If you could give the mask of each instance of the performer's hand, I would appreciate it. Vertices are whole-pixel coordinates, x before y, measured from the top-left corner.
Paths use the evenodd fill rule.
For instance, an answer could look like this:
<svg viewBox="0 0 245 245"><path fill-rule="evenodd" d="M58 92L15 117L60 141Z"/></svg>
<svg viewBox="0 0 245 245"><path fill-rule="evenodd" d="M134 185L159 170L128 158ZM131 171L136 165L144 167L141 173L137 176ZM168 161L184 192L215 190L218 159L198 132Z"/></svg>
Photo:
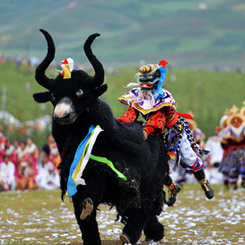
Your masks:
<svg viewBox="0 0 245 245"><path fill-rule="evenodd" d="M147 140L148 136L148 135L147 131L143 129L144 140Z"/></svg>

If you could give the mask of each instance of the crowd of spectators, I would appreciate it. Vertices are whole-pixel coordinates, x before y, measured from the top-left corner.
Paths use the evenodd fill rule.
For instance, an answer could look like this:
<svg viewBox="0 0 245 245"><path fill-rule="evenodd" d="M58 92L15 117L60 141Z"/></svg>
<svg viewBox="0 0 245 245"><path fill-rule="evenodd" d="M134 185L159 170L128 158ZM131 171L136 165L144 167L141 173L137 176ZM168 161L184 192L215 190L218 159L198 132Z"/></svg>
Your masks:
<svg viewBox="0 0 245 245"><path fill-rule="evenodd" d="M41 151L29 136L26 141L21 141L15 140L12 142L4 137L4 136L0 131L0 191L23 190L28 189L26 190L37 189L55 189L59 188L60 184L59 173L57 167L60 162L60 156L54 139L50 133L47 138L47 143L43 145Z"/></svg>
<svg viewBox="0 0 245 245"><path fill-rule="evenodd" d="M60 186L60 176L57 167L60 162L60 157L56 143L51 134L47 135L47 141L40 150L38 148L31 138L27 138L26 142L15 140L12 142L4 137L0 131L0 191L42 189L50 190L51 189L58 189ZM222 178L221 173L217 170L222 157L222 151L220 144L216 139L213 143L213 137L210 137L205 147L206 149L210 150L210 156L205 162L207 163L206 170L208 177L213 184L222 183ZM193 182L189 175L185 175L185 182ZM174 178L179 177L177 172L172 172ZM221 150L218 151L217 148Z"/></svg>

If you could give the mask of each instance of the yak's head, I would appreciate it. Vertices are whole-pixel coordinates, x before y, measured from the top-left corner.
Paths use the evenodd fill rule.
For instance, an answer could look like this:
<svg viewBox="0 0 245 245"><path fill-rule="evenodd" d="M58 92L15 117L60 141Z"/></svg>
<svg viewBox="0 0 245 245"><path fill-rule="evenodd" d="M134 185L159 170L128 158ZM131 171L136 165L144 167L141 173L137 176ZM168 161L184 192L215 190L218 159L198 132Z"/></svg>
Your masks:
<svg viewBox="0 0 245 245"><path fill-rule="evenodd" d="M37 93L33 95L36 102L43 103L50 101L54 107L54 111L53 116L56 121L61 124L70 124L74 122L80 114L88 112L90 107L96 102L98 97L104 93L107 89L107 85L102 85L104 80L104 70L102 65L94 55L91 49L91 45L94 40L99 34L96 33L89 36L84 45L84 50L87 57L95 70L95 76L90 76L85 72L81 70L72 70L70 79L64 79L63 76L59 75L54 79L50 79L45 75L45 71L53 60L55 55L55 46L51 35L46 31L41 29L41 31L47 40L48 50L46 57L37 68L35 78L39 84L48 90L47 92Z"/></svg>

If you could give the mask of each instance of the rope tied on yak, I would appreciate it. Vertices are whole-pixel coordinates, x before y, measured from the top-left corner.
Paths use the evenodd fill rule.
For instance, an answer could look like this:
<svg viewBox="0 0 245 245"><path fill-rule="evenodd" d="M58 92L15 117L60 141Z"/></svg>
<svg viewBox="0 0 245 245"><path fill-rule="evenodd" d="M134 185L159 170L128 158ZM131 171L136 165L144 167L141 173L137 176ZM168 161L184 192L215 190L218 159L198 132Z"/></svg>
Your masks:
<svg viewBox="0 0 245 245"><path fill-rule="evenodd" d="M121 178L126 181L127 179L123 174L116 169L111 161L104 157L95 156L91 154L94 145L99 134L99 133L103 131L99 125L95 126L91 125L89 129L88 133L78 147L75 154L73 161L71 165L67 184L67 188L68 196L71 197L77 193L77 189L76 186L80 184L81 185L86 185L85 181L82 177L83 172L89 160L90 159L103 163L107 164L117 175L120 179Z"/></svg>

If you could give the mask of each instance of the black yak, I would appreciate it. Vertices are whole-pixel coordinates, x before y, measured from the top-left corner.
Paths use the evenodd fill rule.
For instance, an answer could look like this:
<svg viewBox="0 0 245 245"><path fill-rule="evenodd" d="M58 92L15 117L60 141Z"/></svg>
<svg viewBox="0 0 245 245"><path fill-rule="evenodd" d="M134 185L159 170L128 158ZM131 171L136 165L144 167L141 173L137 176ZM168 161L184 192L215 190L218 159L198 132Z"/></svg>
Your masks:
<svg viewBox="0 0 245 245"><path fill-rule="evenodd" d="M99 98L107 89L107 85L103 84L104 78L104 70L102 65L94 55L91 49L91 44L99 34L93 34L89 36L84 45L84 51L95 71L95 75L91 76L81 70L73 70L67 80L60 74L54 79L50 79L45 75L45 71L55 57L55 45L49 33L44 30L40 30L45 36L48 46L48 51L45 58L36 69L36 81L49 91L33 94L35 101L42 103L50 101L54 107L52 127L52 133L57 143L61 158L60 169L62 200L68 188L71 168L77 149L85 138L92 125L100 127L101 131L95 141L86 166L81 177L84 182L77 185L76 190L72 197L76 219L81 231L84 244L101 244L96 218L96 211L99 204L104 203L115 206L121 221L125 224L120 238L125 243L137 243L143 230L147 239L158 241L164 237L164 226L158 222L157 215L161 213L165 197L163 189L163 177L168 170L167 155L160 136L151 136L144 142L141 123L137 122L126 124L121 123L115 119L109 106ZM112 163L111 167L106 163Z"/></svg>

